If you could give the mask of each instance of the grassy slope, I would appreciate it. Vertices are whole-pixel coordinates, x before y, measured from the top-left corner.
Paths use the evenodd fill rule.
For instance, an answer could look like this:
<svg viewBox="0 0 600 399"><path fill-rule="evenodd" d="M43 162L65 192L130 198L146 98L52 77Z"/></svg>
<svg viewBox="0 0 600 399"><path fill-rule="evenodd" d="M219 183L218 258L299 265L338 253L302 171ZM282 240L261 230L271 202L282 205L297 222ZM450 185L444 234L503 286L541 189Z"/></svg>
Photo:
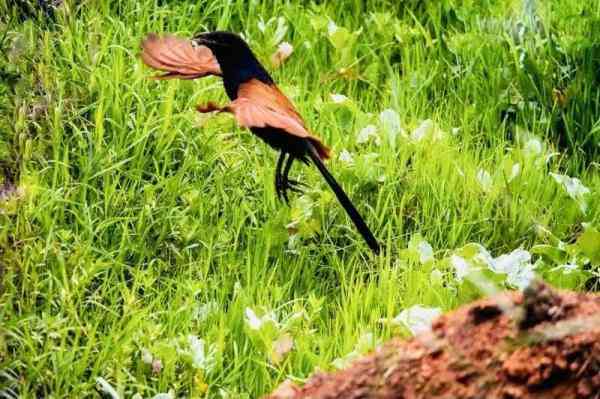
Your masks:
<svg viewBox="0 0 600 399"><path fill-rule="evenodd" d="M200 395L208 387L211 397L222 389L236 396L264 393L288 376L305 377L316 368L331 368L331 361L351 351L364 331L382 339L397 331L378 322L415 303L451 308L469 297L456 288L449 267L439 266L447 285L430 282L431 264L422 266L402 255L412 234L419 233L432 244L438 258L469 242L481 242L495 254L542 242L534 226L542 225L562 240L572 240L584 220L598 224L600 205L592 200L585 216L548 175L551 170L579 177L598 196L600 179L592 151L597 151L600 107L594 86L595 48L585 33L598 27L599 5L563 0L555 8L538 10L544 29L553 33L557 44L540 33L528 33L520 46L510 32L523 15L520 2L490 1L484 6L424 6L417 0L396 7L396 18L377 26L368 13L393 9L381 2L312 8L295 4L247 2L91 2L59 12L58 25L48 30L35 20L5 22L4 69L14 80L5 77L0 154L9 165L20 164L21 199L4 202L0 230L2 265L0 353L1 389L28 397L43 395L82 397L94 392L95 377L105 377L127 397L139 391L144 397L173 388L179 395ZM196 82L152 82L137 56L140 39L149 31L189 33L216 28L244 31L263 60L274 51L272 23L264 35L257 27L258 20L282 16L290 26L284 38L296 47L288 63L273 74L310 124L337 152L347 148L356 158L351 167L336 159L329 164L389 251L373 259L316 172L298 164L292 172L313 187L305 200L295 201L291 210L276 201L272 181L276 154L225 117L200 119L193 106L209 98L225 100L220 83L212 79ZM442 141L388 140L384 131L381 146L356 144L356 133L386 108L395 108L409 134L424 119L431 118L447 133ZM280 328L294 337L296 347L283 362L271 365L267 348L278 331L251 332L244 323L245 308L276 311L280 320L300 311ZM560 154L543 167L524 155L515 139L517 125L529 130ZM199 371L176 347L186 348L188 333L202 337L216 349L210 373ZM363 29L346 55L336 52L318 15L326 15L351 32ZM290 251L286 227L308 204L314 204L312 216L301 221L299 235ZM163 370L155 376L141 360L140 348L147 348L163 361ZM489 193L482 190L475 176L480 167L490 171L494 183ZM355 61L362 80L344 79L334 71ZM563 88L572 99L564 109L552 101L552 88ZM523 173L507 184L503 165L519 161ZM217 308L204 320L195 314L199 306L210 302ZM345 105L330 104L329 94L342 93L352 100Z"/></svg>

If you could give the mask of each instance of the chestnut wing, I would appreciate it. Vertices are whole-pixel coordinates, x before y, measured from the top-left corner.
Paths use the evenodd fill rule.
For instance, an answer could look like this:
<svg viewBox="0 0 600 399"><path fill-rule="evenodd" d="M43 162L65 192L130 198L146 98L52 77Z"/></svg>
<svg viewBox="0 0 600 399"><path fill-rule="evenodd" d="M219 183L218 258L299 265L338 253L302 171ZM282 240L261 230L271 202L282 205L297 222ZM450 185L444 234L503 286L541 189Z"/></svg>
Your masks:
<svg viewBox="0 0 600 399"><path fill-rule="evenodd" d="M141 56L144 63L152 68L167 72L166 74L154 78L159 79L167 79L171 78L188 79L193 79L209 75L221 75L221 70L216 58L208 47L200 45L194 45L191 40L186 39L173 36L168 36L160 37L151 32L143 41L141 45L142 49Z"/></svg>

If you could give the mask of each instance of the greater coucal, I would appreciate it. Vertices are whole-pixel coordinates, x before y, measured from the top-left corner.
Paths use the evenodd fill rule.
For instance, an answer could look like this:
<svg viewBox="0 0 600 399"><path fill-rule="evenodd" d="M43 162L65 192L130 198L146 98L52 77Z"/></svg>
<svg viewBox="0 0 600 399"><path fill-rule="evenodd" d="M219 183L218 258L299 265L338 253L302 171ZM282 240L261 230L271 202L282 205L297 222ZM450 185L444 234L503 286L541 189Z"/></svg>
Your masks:
<svg viewBox="0 0 600 399"><path fill-rule="evenodd" d="M273 79L257 59L246 42L239 36L230 32L217 31L199 34L190 40L169 36L161 38L151 33L142 43L142 59L148 66L168 73L156 78L163 79L169 78L192 79L210 75L222 76L225 90L231 101L227 106L219 107L211 103L197 108L201 112L210 112L215 111L232 113L240 125L246 127L272 147L280 152L275 172L275 186L278 197L283 197L288 203L287 190L299 192L301 183L289 179L289 173L294 160L299 160L307 164L311 160L323 176L369 246L375 253L379 253L379 245L369 228L343 190L325 166L323 160L330 158L330 149L317 137L308 130L304 121L291 102L277 87Z"/></svg>

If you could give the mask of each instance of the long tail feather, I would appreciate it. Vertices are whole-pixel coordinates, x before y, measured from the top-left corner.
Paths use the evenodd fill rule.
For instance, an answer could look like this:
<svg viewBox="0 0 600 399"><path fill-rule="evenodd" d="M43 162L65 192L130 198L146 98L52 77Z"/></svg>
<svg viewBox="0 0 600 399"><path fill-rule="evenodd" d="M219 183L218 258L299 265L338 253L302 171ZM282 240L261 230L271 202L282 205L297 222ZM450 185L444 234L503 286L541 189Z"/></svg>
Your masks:
<svg viewBox="0 0 600 399"><path fill-rule="evenodd" d="M367 225L344 191L330 173L322 161L317 150L309 140L306 140L308 154L313 162L325 179L335 194L341 204L372 251L377 254L380 252L380 247L376 239Z"/></svg>

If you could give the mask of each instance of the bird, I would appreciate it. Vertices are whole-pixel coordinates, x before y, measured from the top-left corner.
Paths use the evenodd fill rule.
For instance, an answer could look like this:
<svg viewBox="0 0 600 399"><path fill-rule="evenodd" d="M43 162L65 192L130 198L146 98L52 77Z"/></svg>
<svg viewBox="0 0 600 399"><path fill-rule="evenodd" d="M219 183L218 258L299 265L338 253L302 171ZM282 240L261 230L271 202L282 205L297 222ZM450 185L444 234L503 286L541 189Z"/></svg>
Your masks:
<svg viewBox="0 0 600 399"><path fill-rule="evenodd" d="M222 79L225 91L231 102L221 107L212 102L197 106L197 110L202 113L215 112L232 114L240 126L247 128L279 153L275 171L275 188L278 198L289 204L288 191L300 193L305 184L289 178L289 174L294 161L298 160L308 165L311 161L316 167L332 190L340 203L371 250L377 255L380 251L380 245L364 220L345 192L323 162L331 157L331 150L320 138L310 132L304 120L293 104L277 86L274 80L257 58L245 40L236 33L225 31L213 31L198 34L190 39L168 35L163 37L151 33L142 42L142 60L149 67L163 71L163 75L155 76L156 79L195 79L210 76L216 76Z"/></svg>

